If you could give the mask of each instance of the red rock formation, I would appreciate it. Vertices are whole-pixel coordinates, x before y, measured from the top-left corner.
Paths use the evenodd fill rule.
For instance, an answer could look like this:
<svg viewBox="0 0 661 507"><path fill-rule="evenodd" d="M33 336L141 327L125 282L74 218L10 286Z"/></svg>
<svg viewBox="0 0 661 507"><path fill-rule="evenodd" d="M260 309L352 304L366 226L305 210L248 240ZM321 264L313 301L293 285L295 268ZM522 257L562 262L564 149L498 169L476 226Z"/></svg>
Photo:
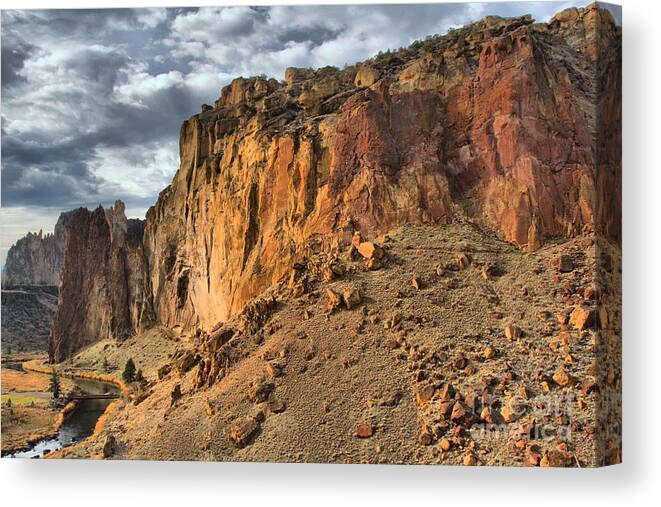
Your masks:
<svg viewBox="0 0 661 507"><path fill-rule="evenodd" d="M534 24L529 17L506 19L493 17L346 69L287 69L284 81L239 78L223 89L219 100L182 124L180 135L181 168L147 214L144 239L145 275L143 302L127 297L132 311L118 310L128 293L122 286L104 296L114 309L113 320L87 312L84 324L74 320L76 293L90 294L100 290L90 280L102 279L99 264L110 281L125 268L124 256L117 260L109 248L80 256L87 268L72 265L75 290L62 296L61 305L73 305L56 323L56 337L90 326L83 334L123 336L134 329L144 308L153 308L156 321L171 327L210 329L240 311L246 302L283 276L308 248L325 248L349 243L355 229L368 238L404 223L443 223L468 219L525 249L536 249L550 238L568 238L587 232L601 232L613 238L619 238L619 176L619 98L620 30L606 11L594 6L560 12L549 24ZM98 217L82 226L80 241L88 241L86 234L111 235ZM84 268L96 274L87 280Z"/></svg>
<svg viewBox="0 0 661 507"><path fill-rule="evenodd" d="M534 249L550 238L570 237L603 226L607 234L616 236L617 209L595 205L599 192L606 203L618 197L604 194L617 179L618 156L611 157L604 172L616 171L598 188L596 173L596 135L597 103L617 104L617 78L610 73L599 91L594 59L599 54L609 55L609 69L619 64L620 33L609 14L594 6L560 13L550 24L533 24L530 18L503 19L494 17L365 63L356 69L288 69L285 84L259 78L234 80L214 105L184 123L181 133L181 168L148 215L146 241L156 316L166 325L210 327L240 310L247 301L284 274L305 244L316 237L321 243L346 242L355 228L368 237L403 223L444 222L468 217L524 248ZM603 109L603 126L615 112ZM606 135L617 137L616 124Z"/></svg>

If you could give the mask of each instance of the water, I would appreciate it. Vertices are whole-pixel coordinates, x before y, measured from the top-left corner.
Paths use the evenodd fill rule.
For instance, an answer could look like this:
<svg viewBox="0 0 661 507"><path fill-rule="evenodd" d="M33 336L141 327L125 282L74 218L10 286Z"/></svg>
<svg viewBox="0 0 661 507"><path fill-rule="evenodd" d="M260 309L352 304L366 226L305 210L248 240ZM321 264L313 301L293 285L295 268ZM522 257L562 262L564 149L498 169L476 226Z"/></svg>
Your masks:
<svg viewBox="0 0 661 507"><path fill-rule="evenodd" d="M69 446L86 438L91 435L98 419L113 400L109 399L99 400L79 400L76 408L67 418L62 425L57 436L53 438L42 439L33 445L30 449L10 454L7 457L24 458L40 458L50 452ZM119 393L119 389L114 385L96 381L79 379L71 379L75 386L84 393L91 394Z"/></svg>

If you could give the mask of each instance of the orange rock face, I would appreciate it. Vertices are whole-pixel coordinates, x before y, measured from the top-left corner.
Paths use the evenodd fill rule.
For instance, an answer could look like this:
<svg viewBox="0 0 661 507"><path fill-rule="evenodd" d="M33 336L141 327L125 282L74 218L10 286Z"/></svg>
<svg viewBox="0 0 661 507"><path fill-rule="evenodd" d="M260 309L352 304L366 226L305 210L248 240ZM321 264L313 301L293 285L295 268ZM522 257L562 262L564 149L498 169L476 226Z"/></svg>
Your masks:
<svg viewBox="0 0 661 507"><path fill-rule="evenodd" d="M328 249L349 244L356 230L367 240L404 223L447 223L468 218L524 249L535 250L548 240L597 231L619 239L619 185L615 185L621 173L617 143L620 138L620 31L608 13L593 6L560 15L548 24L533 24L529 17L505 19L493 17L348 69L287 69L285 82L257 78L233 80L214 104L183 123L180 135L181 167L148 213L143 245L145 261L145 296L157 322L172 327L213 329L216 324L238 313L248 301L280 278L310 249Z"/></svg>

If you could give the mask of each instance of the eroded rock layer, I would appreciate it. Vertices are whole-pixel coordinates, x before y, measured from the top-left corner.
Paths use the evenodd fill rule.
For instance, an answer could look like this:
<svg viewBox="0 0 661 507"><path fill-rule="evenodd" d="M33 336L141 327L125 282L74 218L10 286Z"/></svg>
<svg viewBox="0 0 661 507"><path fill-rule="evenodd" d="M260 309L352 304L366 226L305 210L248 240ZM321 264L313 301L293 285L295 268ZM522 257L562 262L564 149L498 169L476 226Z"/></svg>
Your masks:
<svg viewBox="0 0 661 507"><path fill-rule="evenodd" d="M619 175L618 157L606 156L598 161L597 139L615 141L620 130L618 120L620 33L608 11L593 7L564 11L547 24L534 24L529 17L507 19L491 18L347 69L287 69L284 83L258 78L233 80L216 102L184 123L181 130L181 168L148 215L145 241L154 307L158 320L167 325L210 327L241 310L246 301L277 280L311 241L321 245L347 241L356 229L369 237L403 223L444 223L469 218L522 248L534 250L550 238L568 238L601 228L609 237L619 237L619 210L607 204L618 199L611 191ZM597 61L605 81L598 87ZM597 179L596 168L605 175Z"/></svg>
<svg viewBox="0 0 661 507"><path fill-rule="evenodd" d="M223 89L219 99L182 124L180 135L180 169L148 213L142 243L124 247L122 227L115 237L114 219L100 211L81 213L73 241L66 243L79 257L67 261L51 347L54 359L61 358L87 341L106 336L122 337L152 320L174 329L210 331L243 309L246 302L289 273L293 264L312 252L349 244L356 230L368 239L403 224L446 224L468 220L521 248L535 251L548 240L595 233L619 240L619 198L620 78L621 35L609 12L595 5L561 12L547 24L537 24L528 16L506 19L492 17L348 68L287 69L284 82L263 78L237 79Z"/></svg>

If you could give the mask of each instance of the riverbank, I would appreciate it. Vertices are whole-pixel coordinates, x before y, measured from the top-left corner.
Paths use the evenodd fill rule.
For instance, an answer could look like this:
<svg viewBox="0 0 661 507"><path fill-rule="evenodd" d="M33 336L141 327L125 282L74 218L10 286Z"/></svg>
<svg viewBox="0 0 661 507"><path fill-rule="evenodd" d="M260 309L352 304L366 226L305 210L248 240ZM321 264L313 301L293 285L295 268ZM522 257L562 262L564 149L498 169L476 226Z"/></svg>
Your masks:
<svg viewBox="0 0 661 507"><path fill-rule="evenodd" d="M13 368L6 362L2 369L3 391L2 430L2 456L31 450L39 442L58 438L63 425L70 415L74 413L79 404L75 401L70 401L60 410L51 408L51 395L48 391L53 366L47 363L45 357L41 356L22 361L19 368ZM73 390L76 386L76 382L94 382L116 386L122 394L128 393L127 387L121 380L111 375L98 372L83 371L56 365L63 393ZM110 403L93 423L93 433L101 430L96 428L106 420L105 411L114 403Z"/></svg>
<svg viewBox="0 0 661 507"><path fill-rule="evenodd" d="M60 365L57 370L58 376L67 378L87 380L109 384L113 384L119 388L120 392L124 395L128 393L128 389L125 383L119 378L111 374L107 374L94 371L90 371L66 368ZM48 364L44 359L34 359L21 364L24 370L45 374L52 374L53 369L53 365Z"/></svg>
<svg viewBox="0 0 661 507"><path fill-rule="evenodd" d="M56 414L52 427L43 431L31 434L23 438L15 440L11 440L5 446L5 435L3 435L2 456L30 450L39 441L56 438L58 435L62 426L68 417L77 408L77 402L70 401L59 411L48 411ZM5 425L5 418L3 412L3 429ZM25 427L25 423L22 421L21 426Z"/></svg>
<svg viewBox="0 0 661 507"><path fill-rule="evenodd" d="M57 436L64 422L77 406L76 402L69 402L61 409L51 408L51 394L48 390L49 380L47 376L9 368L6 363L2 369L2 441L1 452L3 456L30 449L36 442ZM73 383L63 381L62 390L67 391L73 389Z"/></svg>

